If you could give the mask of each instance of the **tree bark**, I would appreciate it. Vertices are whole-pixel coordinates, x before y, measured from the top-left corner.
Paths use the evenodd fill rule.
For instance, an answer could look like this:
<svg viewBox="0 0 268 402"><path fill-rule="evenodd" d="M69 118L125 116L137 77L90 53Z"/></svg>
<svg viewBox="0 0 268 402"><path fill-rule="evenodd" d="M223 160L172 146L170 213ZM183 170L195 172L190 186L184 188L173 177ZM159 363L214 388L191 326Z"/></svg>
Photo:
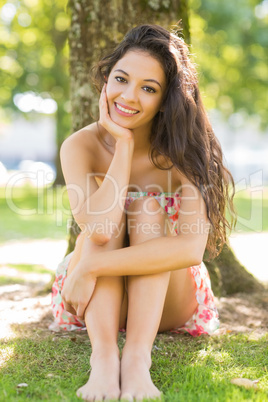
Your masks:
<svg viewBox="0 0 268 402"><path fill-rule="evenodd" d="M144 23L149 23L158 24L169 29L181 20L182 35L187 43L190 38L188 12L188 0L106 0L102 1L96 0L69 0L69 9L71 17L71 25L69 33L70 57L70 81L72 113L72 126L73 132L89 124L98 119L98 102L99 96L95 90L90 75L91 69L105 53L112 49L122 40L124 36L132 27ZM66 254L73 250L79 228L73 219L73 223L69 233L69 242Z"/></svg>
<svg viewBox="0 0 268 402"><path fill-rule="evenodd" d="M73 132L98 119L98 95L95 91L90 76L91 67L109 50L113 48L120 42L127 31L138 24L147 23L159 24L168 29L172 28L178 21L182 20L181 26L183 30L182 36L188 44L190 37L189 30L188 7L188 0L106 0L102 1L96 0L70 0L69 5L71 16L71 26L69 34L70 52L71 94ZM206 263L211 277L214 292L218 295L232 294L238 292L249 292L260 289L262 287L254 277L248 273L245 269L237 260L229 247L225 246L221 254L213 262ZM70 230L67 254L73 250L79 229L75 222Z"/></svg>
<svg viewBox="0 0 268 402"><path fill-rule="evenodd" d="M98 118L98 98L90 78L90 72L93 65L109 50L115 47L123 38L127 31L136 25L144 23L154 23L169 28L181 19L184 37L187 41L189 37L188 8L186 0L106 0L102 1L96 0L70 0L69 5L71 13L71 25L69 34L70 54L71 90L72 115L74 131L90 123Z"/></svg>
<svg viewBox="0 0 268 402"><path fill-rule="evenodd" d="M248 272L245 268L237 259L231 248L230 248L228 244L225 244L221 253L214 260L210 261L204 261L207 267L210 275L213 291L216 296L222 296L234 294L240 292L248 293L260 291L264 289L264 287L253 275Z"/></svg>

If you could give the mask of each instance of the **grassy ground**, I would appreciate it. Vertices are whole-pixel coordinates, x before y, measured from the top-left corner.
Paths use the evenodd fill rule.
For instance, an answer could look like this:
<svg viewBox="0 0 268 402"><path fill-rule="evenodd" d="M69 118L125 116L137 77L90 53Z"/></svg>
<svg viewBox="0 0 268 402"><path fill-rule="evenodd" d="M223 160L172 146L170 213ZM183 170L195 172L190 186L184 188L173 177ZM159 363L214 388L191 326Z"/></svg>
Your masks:
<svg viewBox="0 0 268 402"><path fill-rule="evenodd" d="M192 338L187 335L170 334L159 334L154 345L152 356L152 376L154 383L164 392L163 400L167 402L183 401L223 401L258 401L262 402L268 399L268 352L267 347L268 335L258 339L253 339L248 335L228 335L213 337ZM59 334L53 335L45 334L41 331L31 331L31 337L25 336L26 326L22 337L1 343L3 364L2 362L0 401L26 401L30 399L36 401L78 401L74 391L87 381L89 373L89 360L90 344L86 334ZM241 377L259 381L256 389L247 389L231 384L230 380L237 377ZM121 350L125 340L125 334L119 334L119 343ZM16 388L19 383L28 383L28 388Z"/></svg>
<svg viewBox="0 0 268 402"><path fill-rule="evenodd" d="M234 199L235 208L237 212L237 224L235 230L238 232L255 232L268 231L268 189L264 188L262 191L254 192L245 191L241 191L237 193Z"/></svg>
<svg viewBox="0 0 268 402"><path fill-rule="evenodd" d="M169 333L157 336L152 353L153 364L151 370L153 381L164 392L163 400L169 402L184 401L212 402L268 401L268 334L255 337L251 334L237 334L229 333L219 336L193 338L189 336ZM86 382L89 374L89 364L90 344L86 333L51 333L47 329L51 316L46 323L39 322L31 324L12 324L12 330L16 334L14 338L0 342L0 401L78 401L74 391ZM29 187L27 188L14 188L11 198L7 198L4 189L0 189L0 213L1 217L0 236L0 243L13 239L31 238L36 239L47 238L64 239L67 234L66 225L70 215L67 194L61 188L39 192ZM252 194L240 192L235 201L240 217L254 223L252 216L260 207L262 212L262 230L268 230L268 194L266 189L263 199L253 199ZM15 276L8 277L0 274L0 286L29 283L34 289L34 285L26 275L33 273L40 275L46 275L50 272L40 265L10 264L4 266L17 272ZM246 389L230 383L231 379L236 377L247 378L251 380L260 379L256 389ZM241 226L242 219L239 223L241 231L257 230L257 226L249 228L250 224ZM125 334L119 334L119 343L121 350L125 340ZM27 383L28 387L22 388L16 387L22 383Z"/></svg>
<svg viewBox="0 0 268 402"><path fill-rule="evenodd" d="M31 239L40 239L44 238L59 239L65 239L68 233L67 226L67 222L71 217L67 193L64 187L38 189L28 186L18 188L13 188L12 191L4 188L0 188L0 212L1 216L0 237L0 243L9 240L17 240L25 238Z"/></svg>

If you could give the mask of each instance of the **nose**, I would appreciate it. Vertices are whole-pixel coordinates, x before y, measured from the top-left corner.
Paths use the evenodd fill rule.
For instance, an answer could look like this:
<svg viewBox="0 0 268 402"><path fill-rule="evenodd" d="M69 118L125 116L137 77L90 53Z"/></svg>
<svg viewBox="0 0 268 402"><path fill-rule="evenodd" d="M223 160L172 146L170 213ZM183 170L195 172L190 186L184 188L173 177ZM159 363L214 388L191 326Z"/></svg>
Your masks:
<svg viewBox="0 0 268 402"><path fill-rule="evenodd" d="M126 102L130 103L134 103L137 102L137 89L132 85L126 85L124 89L121 94L121 98Z"/></svg>

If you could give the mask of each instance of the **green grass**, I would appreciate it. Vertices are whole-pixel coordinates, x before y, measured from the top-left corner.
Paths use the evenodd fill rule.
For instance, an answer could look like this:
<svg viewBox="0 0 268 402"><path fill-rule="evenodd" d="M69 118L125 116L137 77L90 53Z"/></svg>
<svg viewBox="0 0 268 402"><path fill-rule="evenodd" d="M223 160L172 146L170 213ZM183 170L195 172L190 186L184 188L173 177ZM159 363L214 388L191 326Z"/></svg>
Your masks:
<svg viewBox="0 0 268 402"><path fill-rule="evenodd" d="M55 239L63 239L67 237L68 233L67 224L67 220L71 218L68 196L65 187L49 188L45 188L37 189L26 185L25 187L9 189L10 188L0 188L0 213L1 217L0 236L0 243L12 239L23 239L21 238L36 239L48 238Z"/></svg>
<svg viewBox="0 0 268 402"><path fill-rule="evenodd" d="M46 268L42 265L30 264L7 264L1 265L0 263L0 268L3 266L15 269L20 272L27 273L34 273L47 274L47 273L51 274L51 270L50 270Z"/></svg>
<svg viewBox="0 0 268 402"><path fill-rule="evenodd" d="M13 277L4 276L0 276L0 286L10 285L17 284L25 284L26 281L24 279Z"/></svg>
<svg viewBox="0 0 268 402"><path fill-rule="evenodd" d="M152 378L157 387L161 389L164 394L163 400L167 402L192 401L204 402L211 401L223 402L256 401L262 402L268 399L268 350L267 345L268 335L258 339L253 339L248 335L224 335L217 337L205 337L193 338L187 335L167 334L161 334L156 337L152 354L152 366L151 370ZM43 400L52 401L78 401L74 391L88 380L90 344L86 334L68 334L44 335L41 330L36 330L30 338L24 336L4 342L1 345L3 360L0 381L1 386L0 395L0 401L25 401L29 400L39 401ZM241 377L253 380L259 379L258 389L247 389L231 384L230 380L236 377ZM121 349L124 343L125 334L119 334L119 342ZM22 389L16 389L18 383L27 383L29 387Z"/></svg>
<svg viewBox="0 0 268 402"><path fill-rule="evenodd" d="M254 339L248 334L193 338L186 335L166 334L157 336L152 353L152 378L157 387L164 392L164 402L203 402L218 402L263 401L268 400L268 334L259 339ZM90 345L87 334L61 333L53 335L35 327L25 325L17 325L17 338L0 342L0 401L78 401L74 391L88 380ZM67 221L70 217L68 198L64 188L37 190L30 187L14 188L12 194L6 194L4 189L0 187L0 212L1 216L0 235L0 242L21 238L38 239L47 238L62 239L67 237ZM255 231L268 230L268 192L266 188L262 198L253 197L251 193L241 192L235 197L235 204L238 211L238 225L236 231ZM245 389L231 384L230 379L241 376L252 380L259 379L258 389ZM19 264L8 264L9 268L14 268L20 272L51 273L41 265ZM0 285L18 283L24 283L24 279L8 278L1 276ZM119 343L122 349L126 335L119 334ZM27 383L29 387L21 389L16 388L18 383ZM36 209L35 213L28 215L32 209Z"/></svg>
<svg viewBox="0 0 268 402"><path fill-rule="evenodd" d="M15 269L18 272L13 272L12 276L7 275L3 276L2 277L0 273L0 286L18 284L24 284L28 285L32 283L34 286L36 283L36 281L29 280L28 276L23 277L19 277L22 275L19 274L32 274L30 273L40 274L40 281L41 279L42 274L48 274L53 275L52 271L46 268L42 265L30 264L0 264L0 269L3 268L10 268L11 272Z"/></svg>
<svg viewBox="0 0 268 402"><path fill-rule="evenodd" d="M268 231L268 190L266 187L263 191L255 192L257 193L252 192L242 191L237 193L234 199L234 203L237 213L237 223L235 231L240 232L255 232Z"/></svg>

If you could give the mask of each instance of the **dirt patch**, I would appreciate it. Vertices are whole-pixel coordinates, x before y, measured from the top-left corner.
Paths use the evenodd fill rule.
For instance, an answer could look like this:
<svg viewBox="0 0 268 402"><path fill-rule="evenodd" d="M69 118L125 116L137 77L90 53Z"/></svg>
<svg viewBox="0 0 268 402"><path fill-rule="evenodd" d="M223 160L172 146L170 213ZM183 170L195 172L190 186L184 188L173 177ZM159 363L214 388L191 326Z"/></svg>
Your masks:
<svg viewBox="0 0 268 402"><path fill-rule="evenodd" d="M244 293L238 293L234 295L217 299L217 305L219 312L221 325L220 326L219 332L223 333L230 332L236 333L241 332L246 333L253 332L257 334L262 335L268 332L268 290L261 292L248 294Z"/></svg>
<svg viewBox="0 0 268 402"><path fill-rule="evenodd" d="M40 336L46 336L52 332L47 328L53 321L50 304L51 300L51 294L41 295L37 294L46 284L39 281L38 283L33 283L15 284L0 286L0 319L1 323L0 338L8 338L23 335L29 335L34 331L38 330ZM253 332L260 336L268 332L268 292L248 294L241 293L228 297L224 297L217 299L217 306L219 310L221 325L216 334L232 333L236 333L240 332L247 333Z"/></svg>

